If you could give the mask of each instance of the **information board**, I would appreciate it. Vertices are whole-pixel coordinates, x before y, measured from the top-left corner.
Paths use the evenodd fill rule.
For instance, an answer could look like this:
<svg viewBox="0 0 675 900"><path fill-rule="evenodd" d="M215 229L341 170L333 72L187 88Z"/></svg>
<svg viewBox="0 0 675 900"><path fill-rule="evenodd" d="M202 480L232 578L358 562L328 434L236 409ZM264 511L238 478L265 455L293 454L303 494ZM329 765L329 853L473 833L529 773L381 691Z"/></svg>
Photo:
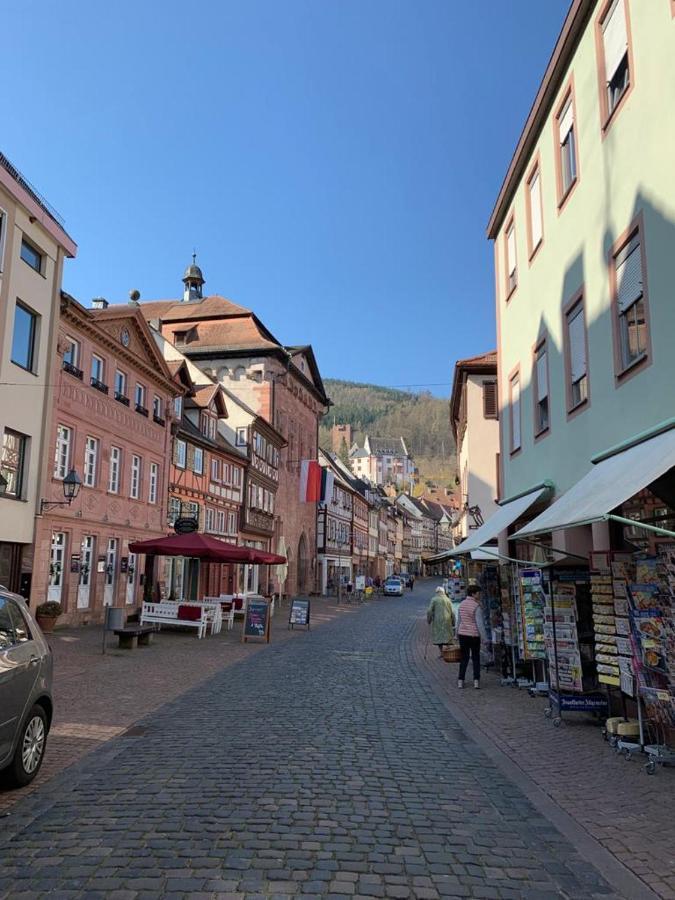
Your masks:
<svg viewBox="0 0 675 900"><path fill-rule="evenodd" d="M357 575L355 581L355 588L357 591L361 591L365 590L366 584L366 580L365 575Z"/></svg>
<svg viewBox="0 0 675 900"><path fill-rule="evenodd" d="M295 625L310 627L310 599L292 599L289 617L289 628L294 628Z"/></svg>
<svg viewBox="0 0 675 900"><path fill-rule="evenodd" d="M270 642L270 611L269 602L263 598L256 598L254 599L249 599L247 603L242 634L242 641L246 642L249 640L262 640L266 642Z"/></svg>

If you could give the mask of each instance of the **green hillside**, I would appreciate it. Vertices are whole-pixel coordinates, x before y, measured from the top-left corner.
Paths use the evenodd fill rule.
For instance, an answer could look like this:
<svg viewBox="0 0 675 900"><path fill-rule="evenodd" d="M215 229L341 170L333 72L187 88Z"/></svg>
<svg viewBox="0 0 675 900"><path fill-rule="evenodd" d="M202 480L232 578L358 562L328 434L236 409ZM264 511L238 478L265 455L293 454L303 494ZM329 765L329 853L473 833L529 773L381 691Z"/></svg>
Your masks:
<svg viewBox="0 0 675 900"><path fill-rule="evenodd" d="M449 400L432 396L429 392L413 393L374 385L327 379L324 383L328 395L334 404L325 418L320 431L320 444L330 448L330 428L334 422L351 424L355 431L356 440L361 442L365 433L383 437L403 437L409 450L420 468L422 479L428 478L447 484L455 477L455 446L449 423Z"/></svg>

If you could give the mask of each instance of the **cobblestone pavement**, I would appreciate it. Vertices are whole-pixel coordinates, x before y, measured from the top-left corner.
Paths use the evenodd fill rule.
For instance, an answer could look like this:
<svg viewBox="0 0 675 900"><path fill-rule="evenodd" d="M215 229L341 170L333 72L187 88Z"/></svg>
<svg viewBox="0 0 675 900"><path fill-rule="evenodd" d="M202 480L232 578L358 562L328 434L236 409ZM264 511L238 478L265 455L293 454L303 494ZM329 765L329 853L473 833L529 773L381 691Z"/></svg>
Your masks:
<svg viewBox="0 0 675 900"><path fill-rule="evenodd" d="M262 650L264 644L240 641L241 623L238 619L234 629L197 642L195 632L168 628L155 636L152 646L131 651L117 649L117 639L110 634L106 654L102 655L102 631L100 626L59 629L49 636L54 658L54 687L55 713L44 763L38 776L29 788L17 792L0 788L0 815L20 799L40 789L45 782L107 740L122 733L138 719L220 671ZM337 605L334 600L314 599L312 606L312 628L316 628L336 618L354 612L358 607L345 604ZM287 630L288 607L286 603L271 619L274 644L301 637L302 630Z"/></svg>
<svg viewBox="0 0 675 900"><path fill-rule="evenodd" d="M610 871L612 887L590 860L594 848L576 849L578 835L564 836L453 717L426 672L419 668L410 647L429 588L413 597L372 603L317 630L254 653L149 714L131 736L116 736L14 806L10 817L0 821L0 896L15 898L32 896L129 898L182 897L418 897L590 898L649 896L635 891L635 877L628 874L624 889Z"/></svg>
<svg viewBox="0 0 675 900"><path fill-rule="evenodd" d="M479 693L458 690L456 686L457 667L444 664L433 647L427 653L426 666L443 690L457 715L465 714L491 743L521 769L561 808L568 813L590 834L661 897L675 900L675 770L663 768L653 778L645 773L643 759L628 760L614 752L603 739L600 725L589 716L565 714L563 727L557 729L542 715L548 700L530 698L526 691L499 686L497 675L488 675L483 679L487 688ZM418 663L423 666L427 624L419 621L414 649Z"/></svg>

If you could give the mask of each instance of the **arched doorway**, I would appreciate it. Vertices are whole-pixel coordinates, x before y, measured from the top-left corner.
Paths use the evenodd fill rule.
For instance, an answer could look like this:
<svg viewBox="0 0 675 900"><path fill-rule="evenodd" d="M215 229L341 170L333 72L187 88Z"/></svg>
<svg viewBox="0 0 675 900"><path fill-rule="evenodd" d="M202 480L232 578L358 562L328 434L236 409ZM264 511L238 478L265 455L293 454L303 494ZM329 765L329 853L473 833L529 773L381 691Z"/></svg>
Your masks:
<svg viewBox="0 0 675 900"><path fill-rule="evenodd" d="M298 546L297 569L297 578L298 592L303 595L307 590L308 572L308 555L306 538L304 532L300 538Z"/></svg>

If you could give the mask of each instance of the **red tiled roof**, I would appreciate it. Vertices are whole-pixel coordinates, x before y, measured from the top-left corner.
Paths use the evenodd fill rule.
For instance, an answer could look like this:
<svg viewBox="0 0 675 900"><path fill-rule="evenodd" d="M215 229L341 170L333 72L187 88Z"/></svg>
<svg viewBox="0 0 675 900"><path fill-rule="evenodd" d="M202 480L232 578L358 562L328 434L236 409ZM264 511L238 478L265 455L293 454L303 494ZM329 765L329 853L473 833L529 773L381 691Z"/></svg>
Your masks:
<svg viewBox="0 0 675 900"><path fill-rule="evenodd" d="M189 330L185 347L186 351L199 349L216 348L224 350L241 349L249 349L280 348L279 344L267 337L262 331L253 316L249 314L244 316L212 321L199 321ZM170 319L164 319L167 329L172 332L185 331L179 324Z"/></svg>
<svg viewBox="0 0 675 900"><path fill-rule="evenodd" d="M461 367L477 365L497 365L497 351L495 350L475 356L458 360L457 359L456 366Z"/></svg>

